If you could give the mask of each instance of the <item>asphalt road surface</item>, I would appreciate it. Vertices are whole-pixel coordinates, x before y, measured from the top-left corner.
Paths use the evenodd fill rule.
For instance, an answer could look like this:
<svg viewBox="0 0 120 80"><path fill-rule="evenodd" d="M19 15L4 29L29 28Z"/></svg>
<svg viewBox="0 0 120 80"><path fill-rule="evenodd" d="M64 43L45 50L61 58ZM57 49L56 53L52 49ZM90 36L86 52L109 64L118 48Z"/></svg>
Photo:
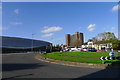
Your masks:
<svg viewBox="0 0 120 80"><path fill-rule="evenodd" d="M88 78L118 78L119 76L119 70L117 69L97 69L91 68L77 67L63 66L65 65L53 64L49 63L40 61L40 60L35 59L35 56L39 54L35 53L26 53L22 54L20 53L18 54L8 54L2 55L2 68L3 66L2 71L3 71L2 74L2 78L6 79L23 78L67 78L71 79L75 80L73 79Z"/></svg>

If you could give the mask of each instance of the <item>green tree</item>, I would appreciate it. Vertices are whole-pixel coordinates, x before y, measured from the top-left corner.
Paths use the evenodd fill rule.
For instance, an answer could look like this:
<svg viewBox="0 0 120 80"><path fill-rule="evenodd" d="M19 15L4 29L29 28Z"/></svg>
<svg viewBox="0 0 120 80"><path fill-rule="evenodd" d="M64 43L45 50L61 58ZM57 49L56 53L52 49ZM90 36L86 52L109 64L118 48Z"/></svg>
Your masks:
<svg viewBox="0 0 120 80"><path fill-rule="evenodd" d="M101 33L97 35L97 40L99 41L104 40L104 41L112 39L116 39L116 35L115 37L114 33L108 32L103 32L105 33Z"/></svg>
<svg viewBox="0 0 120 80"><path fill-rule="evenodd" d="M116 39L111 39L107 42L112 43L112 48L115 49L120 49L120 40Z"/></svg>
<svg viewBox="0 0 120 80"><path fill-rule="evenodd" d="M92 40L93 42L97 42L97 38L95 37L93 37Z"/></svg>
<svg viewBox="0 0 120 80"><path fill-rule="evenodd" d="M93 41L93 39L88 39L88 43L89 42Z"/></svg>
<svg viewBox="0 0 120 80"><path fill-rule="evenodd" d="M105 32L103 33L99 33L96 37L92 38L94 42L94 43L99 45L100 44L108 43L112 43L112 48L115 49L120 49L120 40L118 40L114 34L114 33L109 32Z"/></svg>

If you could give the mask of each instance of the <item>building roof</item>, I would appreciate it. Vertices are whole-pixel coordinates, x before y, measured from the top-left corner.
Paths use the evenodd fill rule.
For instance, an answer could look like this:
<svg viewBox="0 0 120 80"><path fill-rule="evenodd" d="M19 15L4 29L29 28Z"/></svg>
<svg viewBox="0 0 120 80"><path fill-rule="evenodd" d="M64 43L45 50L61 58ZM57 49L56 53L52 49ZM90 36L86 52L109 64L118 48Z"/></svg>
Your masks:
<svg viewBox="0 0 120 80"><path fill-rule="evenodd" d="M0 47L9 48L18 48L16 49L21 48L19 49L23 48L21 49L30 48L32 47L32 39L20 38L16 37L12 37L0 36L0 39L2 38L2 42L0 41L0 45L1 44L3 45L1 46ZM33 48L38 47L46 46L51 44L52 43L40 40L33 40Z"/></svg>

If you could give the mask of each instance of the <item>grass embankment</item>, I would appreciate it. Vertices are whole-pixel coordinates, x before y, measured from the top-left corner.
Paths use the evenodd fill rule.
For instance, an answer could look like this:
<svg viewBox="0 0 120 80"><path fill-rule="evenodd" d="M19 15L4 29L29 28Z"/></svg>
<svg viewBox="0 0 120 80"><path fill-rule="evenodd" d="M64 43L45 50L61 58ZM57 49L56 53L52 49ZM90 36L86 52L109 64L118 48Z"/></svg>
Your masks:
<svg viewBox="0 0 120 80"><path fill-rule="evenodd" d="M109 53L107 52L56 52L52 53L49 53L41 55L47 58L50 58L55 59L67 61L79 62L92 63L101 63L102 61L100 59L101 56L105 56L103 57L109 56ZM117 53L115 53L116 58L118 56L120 55ZM109 63L110 62L112 61L110 60L104 60ZM115 62L120 61L120 60L114 60Z"/></svg>

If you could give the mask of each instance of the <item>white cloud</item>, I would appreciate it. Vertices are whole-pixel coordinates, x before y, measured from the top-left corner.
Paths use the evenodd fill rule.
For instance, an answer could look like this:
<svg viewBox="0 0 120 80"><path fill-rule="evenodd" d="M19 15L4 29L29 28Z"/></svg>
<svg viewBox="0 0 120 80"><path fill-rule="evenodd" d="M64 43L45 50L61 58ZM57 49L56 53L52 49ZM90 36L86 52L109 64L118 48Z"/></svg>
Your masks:
<svg viewBox="0 0 120 80"><path fill-rule="evenodd" d="M15 9L14 12L15 14L19 14L19 9Z"/></svg>
<svg viewBox="0 0 120 80"><path fill-rule="evenodd" d="M9 24L18 25L22 24L22 22L12 22Z"/></svg>
<svg viewBox="0 0 120 80"><path fill-rule="evenodd" d="M93 31L95 28L96 24L90 24L87 28L88 31Z"/></svg>
<svg viewBox="0 0 120 80"><path fill-rule="evenodd" d="M115 5L114 7L113 5L112 11L118 11L119 7L119 5Z"/></svg>
<svg viewBox="0 0 120 80"><path fill-rule="evenodd" d="M41 37L49 37L55 35L53 33L49 33L49 34L42 35Z"/></svg>
<svg viewBox="0 0 120 80"><path fill-rule="evenodd" d="M42 27L45 29L46 29L49 27L47 26Z"/></svg>
<svg viewBox="0 0 120 80"><path fill-rule="evenodd" d="M52 27L44 26L44 30L40 31L43 33L46 33L59 31L63 29L63 28L58 26Z"/></svg>

